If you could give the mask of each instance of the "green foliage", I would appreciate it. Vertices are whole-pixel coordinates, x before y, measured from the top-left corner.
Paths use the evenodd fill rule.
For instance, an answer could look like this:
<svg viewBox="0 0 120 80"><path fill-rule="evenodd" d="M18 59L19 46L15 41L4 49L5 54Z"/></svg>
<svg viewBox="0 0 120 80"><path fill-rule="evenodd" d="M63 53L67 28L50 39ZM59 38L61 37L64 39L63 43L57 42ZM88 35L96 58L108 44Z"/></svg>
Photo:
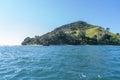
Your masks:
<svg viewBox="0 0 120 80"><path fill-rule="evenodd" d="M22 43L22 45L26 45L31 44L31 40L33 40L29 37L27 37L27 39L26 37Z"/></svg>
<svg viewBox="0 0 120 80"><path fill-rule="evenodd" d="M107 28L105 29L101 27L92 25L82 21L78 21L76 22L64 25L58 28L57 28L51 32L48 33L41 36L36 36L33 38L28 37L26 38L25 39L22 43L22 45L120 45L120 36L117 32L117 34L114 34L110 32L110 28Z"/></svg>

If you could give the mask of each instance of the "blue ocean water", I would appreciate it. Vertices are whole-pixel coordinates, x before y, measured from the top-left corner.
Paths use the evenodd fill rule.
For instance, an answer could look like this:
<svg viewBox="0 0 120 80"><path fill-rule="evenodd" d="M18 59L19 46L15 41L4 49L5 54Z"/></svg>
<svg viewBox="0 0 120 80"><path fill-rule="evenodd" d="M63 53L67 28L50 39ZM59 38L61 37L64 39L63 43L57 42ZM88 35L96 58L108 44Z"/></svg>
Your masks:
<svg viewBox="0 0 120 80"><path fill-rule="evenodd" d="M120 80L120 47L118 46L1 46L0 49L0 80Z"/></svg>

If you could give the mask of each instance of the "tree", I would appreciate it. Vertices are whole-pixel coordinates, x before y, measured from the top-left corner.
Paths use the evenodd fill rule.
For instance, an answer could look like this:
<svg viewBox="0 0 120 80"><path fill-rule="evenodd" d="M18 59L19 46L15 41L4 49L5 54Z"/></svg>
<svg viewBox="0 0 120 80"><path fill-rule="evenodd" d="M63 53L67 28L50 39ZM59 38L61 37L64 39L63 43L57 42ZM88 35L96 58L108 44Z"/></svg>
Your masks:
<svg viewBox="0 0 120 80"><path fill-rule="evenodd" d="M101 31L102 33L102 27L99 27L97 31L98 32L97 36L98 40L102 37Z"/></svg>
<svg viewBox="0 0 120 80"><path fill-rule="evenodd" d="M83 40L84 40L86 36L86 32L85 29L80 29L80 31L78 35L80 39L81 38Z"/></svg>
<svg viewBox="0 0 120 80"><path fill-rule="evenodd" d="M97 35L94 35L93 38L96 39L97 39Z"/></svg>
<svg viewBox="0 0 120 80"><path fill-rule="evenodd" d="M35 44L40 44L40 39L39 41L40 37L39 36L35 36L34 43Z"/></svg>
<svg viewBox="0 0 120 80"><path fill-rule="evenodd" d="M106 32L107 30L109 33L110 29L111 28L106 28Z"/></svg>
<svg viewBox="0 0 120 80"><path fill-rule="evenodd" d="M96 44L97 44L97 35L94 35L93 38L93 43Z"/></svg>
<svg viewBox="0 0 120 80"><path fill-rule="evenodd" d="M24 42L22 42L22 45L29 45L27 44L31 43L31 39L32 38L28 37L24 39Z"/></svg>
<svg viewBox="0 0 120 80"><path fill-rule="evenodd" d="M118 36L120 36L120 34L118 33L115 34Z"/></svg>
<svg viewBox="0 0 120 80"><path fill-rule="evenodd" d="M118 33L116 33L118 39L119 37L120 39L120 34Z"/></svg>
<svg viewBox="0 0 120 80"><path fill-rule="evenodd" d="M110 28L106 28L105 34L109 34L108 33L110 30Z"/></svg>

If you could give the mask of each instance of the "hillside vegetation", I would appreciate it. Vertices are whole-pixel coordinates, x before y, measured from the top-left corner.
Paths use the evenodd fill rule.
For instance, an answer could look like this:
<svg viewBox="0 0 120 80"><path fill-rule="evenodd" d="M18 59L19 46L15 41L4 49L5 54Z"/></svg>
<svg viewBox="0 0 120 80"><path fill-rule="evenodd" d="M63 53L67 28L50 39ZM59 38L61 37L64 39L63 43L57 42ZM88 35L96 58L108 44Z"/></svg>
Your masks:
<svg viewBox="0 0 120 80"><path fill-rule="evenodd" d="M52 31L41 36L36 36L33 38L28 37L24 39L24 42L23 40L22 45L120 45L120 37L119 33L115 34L110 32L110 29L108 28L105 29L99 26L92 25L87 23L83 21L79 21L75 22L61 26Z"/></svg>

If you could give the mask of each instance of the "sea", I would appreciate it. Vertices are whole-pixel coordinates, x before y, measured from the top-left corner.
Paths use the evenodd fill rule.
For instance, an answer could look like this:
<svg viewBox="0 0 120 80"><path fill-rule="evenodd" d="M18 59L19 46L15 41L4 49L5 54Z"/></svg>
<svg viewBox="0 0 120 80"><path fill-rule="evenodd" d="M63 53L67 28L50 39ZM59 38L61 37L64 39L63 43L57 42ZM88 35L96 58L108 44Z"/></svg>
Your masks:
<svg viewBox="0 0 120 80"><path fill-rule="evenodd" d="M120 46L96 46L92 45L94 46L0 46L0 80L120 80Z"/></svg>

